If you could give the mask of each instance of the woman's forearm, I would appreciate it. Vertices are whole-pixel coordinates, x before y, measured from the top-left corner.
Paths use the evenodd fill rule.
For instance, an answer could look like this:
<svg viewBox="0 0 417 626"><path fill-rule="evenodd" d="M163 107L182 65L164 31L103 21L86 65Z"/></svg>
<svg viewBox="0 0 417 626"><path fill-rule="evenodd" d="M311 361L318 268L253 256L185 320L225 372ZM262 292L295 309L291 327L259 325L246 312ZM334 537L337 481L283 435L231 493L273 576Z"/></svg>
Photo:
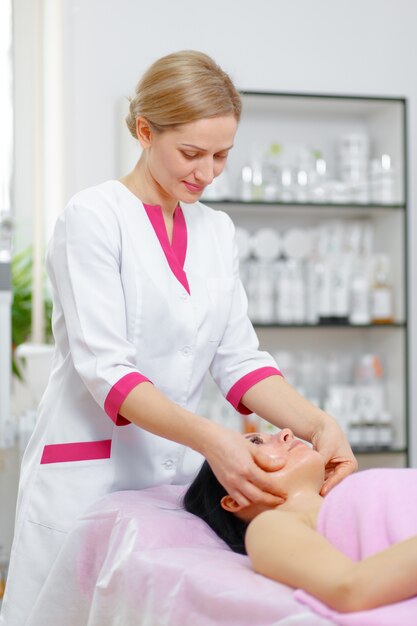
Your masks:
<svg viewBox="0 0 417 626"><path fill-rule="evenodd" d="M351 572L351 579L346 587L347 592L342 600L343 608L338 610L353 611L366 610L380 606L395 603L417 595L417 535L409 539L396 544L383 551L356 563Z"/></svg>
<svg viewBox="0 0 417 626"><path fill-rule="evenodd" d="M170 400L153 385L148 382L143 382L134 388L126 397L119 410L120 414L134 424L152 433L190 447L204 455L206 451L207 444L212 440L219 428L216 424L201 416L191 412Z"/></svg>
<svg viewBox="0 0 417 626"><path fill-rule="evenodd" d="M253 412L280 428L289 427L299 437L311 441L314 434L322 428L327 420L332 419L323 411L311 403L297 392L283 377L277 375L266 378L252 386L242 397L242 403Z"/></svg>
<svg viewBox="0 0 417 626"><path fill-rule="evenodd" d="M324 536L319 533L299 514L277 509L261 513L249 524L245 539L246 548L254 569L259 573L285 584L304 590L338 612L355 612L397 602L417 595L417 537L404 541L361 561L354 562L330 543ZM277 537L285 537L285 541L277 541Z"/></svg>
<svg viewBox="0 0 417 626"><path fill-rule="evenodd" d="M279 494L270 493L271 488L268 473L282 467L282 462L262 453L261 447L253 445L239 433L191 412L170 400L149 382L143 382L134 388L126 397L119 410L119 414L138 426L154 434L187 446L199 452L207 459L219 481L230 495L240 504L246 505L252 502L258 502L271 507L275 506L280 502Z"/></svg>
<svg viewBox="0 0 417 626"><path fill-rule="evenodd" d="M133 423L153 433L189 446L203 453L204 442L210 433L214 434L215 426L210 420L190 412L169 399L150 383L144 382L133 389L125 399L120 408L119 413ZM324 424L330 417L303 397L280 376L271 376L253 385L243 396L242 403L252 411L280 428L290 427L297 436L309 440Z"/></svg>

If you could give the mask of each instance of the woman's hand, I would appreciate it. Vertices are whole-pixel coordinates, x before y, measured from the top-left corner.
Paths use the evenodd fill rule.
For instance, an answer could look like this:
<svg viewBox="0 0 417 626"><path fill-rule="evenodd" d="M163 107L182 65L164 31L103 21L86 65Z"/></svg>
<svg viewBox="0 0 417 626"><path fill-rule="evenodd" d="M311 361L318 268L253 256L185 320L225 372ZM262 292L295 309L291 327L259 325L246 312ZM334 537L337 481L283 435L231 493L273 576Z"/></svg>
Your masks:
<svg viewBox="0 0 417 626"><path fill-rule="evenodd" d="M325 476L325 481L321 490L321 495L325 496L331 489L352 472L356 471L358 466L349 443L344 434L337 423L332 417L324 422L322 429L314 434L312 438L312 442L315 449L323 455L326 461Z"/></svg>
<svg viewBox="0 0 417 626"><path fill-rule="evenodd" d="M280 470L285 462L278 457L274 458L262 452L262 446L255 446L249 439L245 439L240 433L216 425L215 436L205 443L204 454L214 473L229 495L233 497L239 505L246 506L251 503L263 504L269 507L276 506L282 502L282 498L269 492L271 486L268 477L268 472Z"/></svg>

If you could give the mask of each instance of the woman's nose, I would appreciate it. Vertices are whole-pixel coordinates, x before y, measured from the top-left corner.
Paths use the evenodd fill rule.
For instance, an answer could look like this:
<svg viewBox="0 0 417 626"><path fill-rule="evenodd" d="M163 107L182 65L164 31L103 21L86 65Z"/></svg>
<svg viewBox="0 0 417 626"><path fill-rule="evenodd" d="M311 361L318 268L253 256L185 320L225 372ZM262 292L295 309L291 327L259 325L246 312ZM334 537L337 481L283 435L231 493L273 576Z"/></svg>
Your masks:
<svg viewBox="0 0 417 626"><path fill-rule="evenodd" d="M213 162L207 161L208 162L198 164L199 166L194 173L196 180L205 185L211 184L215 176L214 175L214 166Z"/></svg>
<svg viewBox="0 0 417 626"><path fill-rule="evenodd" d="M279 440L282 442L288 443L293 441L294 439L294 435L291 429L287 428L285 428L280 431L279 436Z"/></svg>

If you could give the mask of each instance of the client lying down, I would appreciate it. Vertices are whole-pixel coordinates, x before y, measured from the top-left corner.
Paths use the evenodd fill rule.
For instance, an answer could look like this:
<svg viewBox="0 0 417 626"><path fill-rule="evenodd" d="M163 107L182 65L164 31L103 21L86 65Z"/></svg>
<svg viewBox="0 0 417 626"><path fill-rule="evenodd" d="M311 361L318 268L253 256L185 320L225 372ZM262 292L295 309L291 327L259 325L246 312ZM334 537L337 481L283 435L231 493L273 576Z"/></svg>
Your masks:
<svg viewBox="0 0 417 626"><path fill-rule="evenodd" d="M308 593L338 612L356 612L395 603L417 595L417 469L376 469L364 471L346 478L324 498L319 495L324 479L324 459L320 454L296 438L289 429L284 429L276 435L254 434L246 435L254 445L262 445L268 454L282 457L283 469L270 473L271 489L281 494L281 503L272 510L253 503L242 508L220 485L206 461L184 497L184 505L187 510L202 518L234 551L248 554L255 571L268 577Z"/></svg>

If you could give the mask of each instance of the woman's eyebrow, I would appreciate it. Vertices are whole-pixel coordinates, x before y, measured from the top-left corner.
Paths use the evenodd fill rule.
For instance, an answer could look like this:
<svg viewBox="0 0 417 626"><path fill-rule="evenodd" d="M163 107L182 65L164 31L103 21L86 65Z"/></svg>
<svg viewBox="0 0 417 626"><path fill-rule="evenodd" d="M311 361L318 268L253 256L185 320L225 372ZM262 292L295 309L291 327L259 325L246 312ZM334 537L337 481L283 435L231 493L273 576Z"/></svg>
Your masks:
<svg viewBox="0 0 417 626"><path fill-rule="evenodd" d="M179 142L179 145L186 147L193 148L203 152L207 152L207 150L206 149L193 144L191 144ZM234 147L233 146L232 144L232 146L225 148L222 149L217 152L220 152L227 151Z"/></svg>

